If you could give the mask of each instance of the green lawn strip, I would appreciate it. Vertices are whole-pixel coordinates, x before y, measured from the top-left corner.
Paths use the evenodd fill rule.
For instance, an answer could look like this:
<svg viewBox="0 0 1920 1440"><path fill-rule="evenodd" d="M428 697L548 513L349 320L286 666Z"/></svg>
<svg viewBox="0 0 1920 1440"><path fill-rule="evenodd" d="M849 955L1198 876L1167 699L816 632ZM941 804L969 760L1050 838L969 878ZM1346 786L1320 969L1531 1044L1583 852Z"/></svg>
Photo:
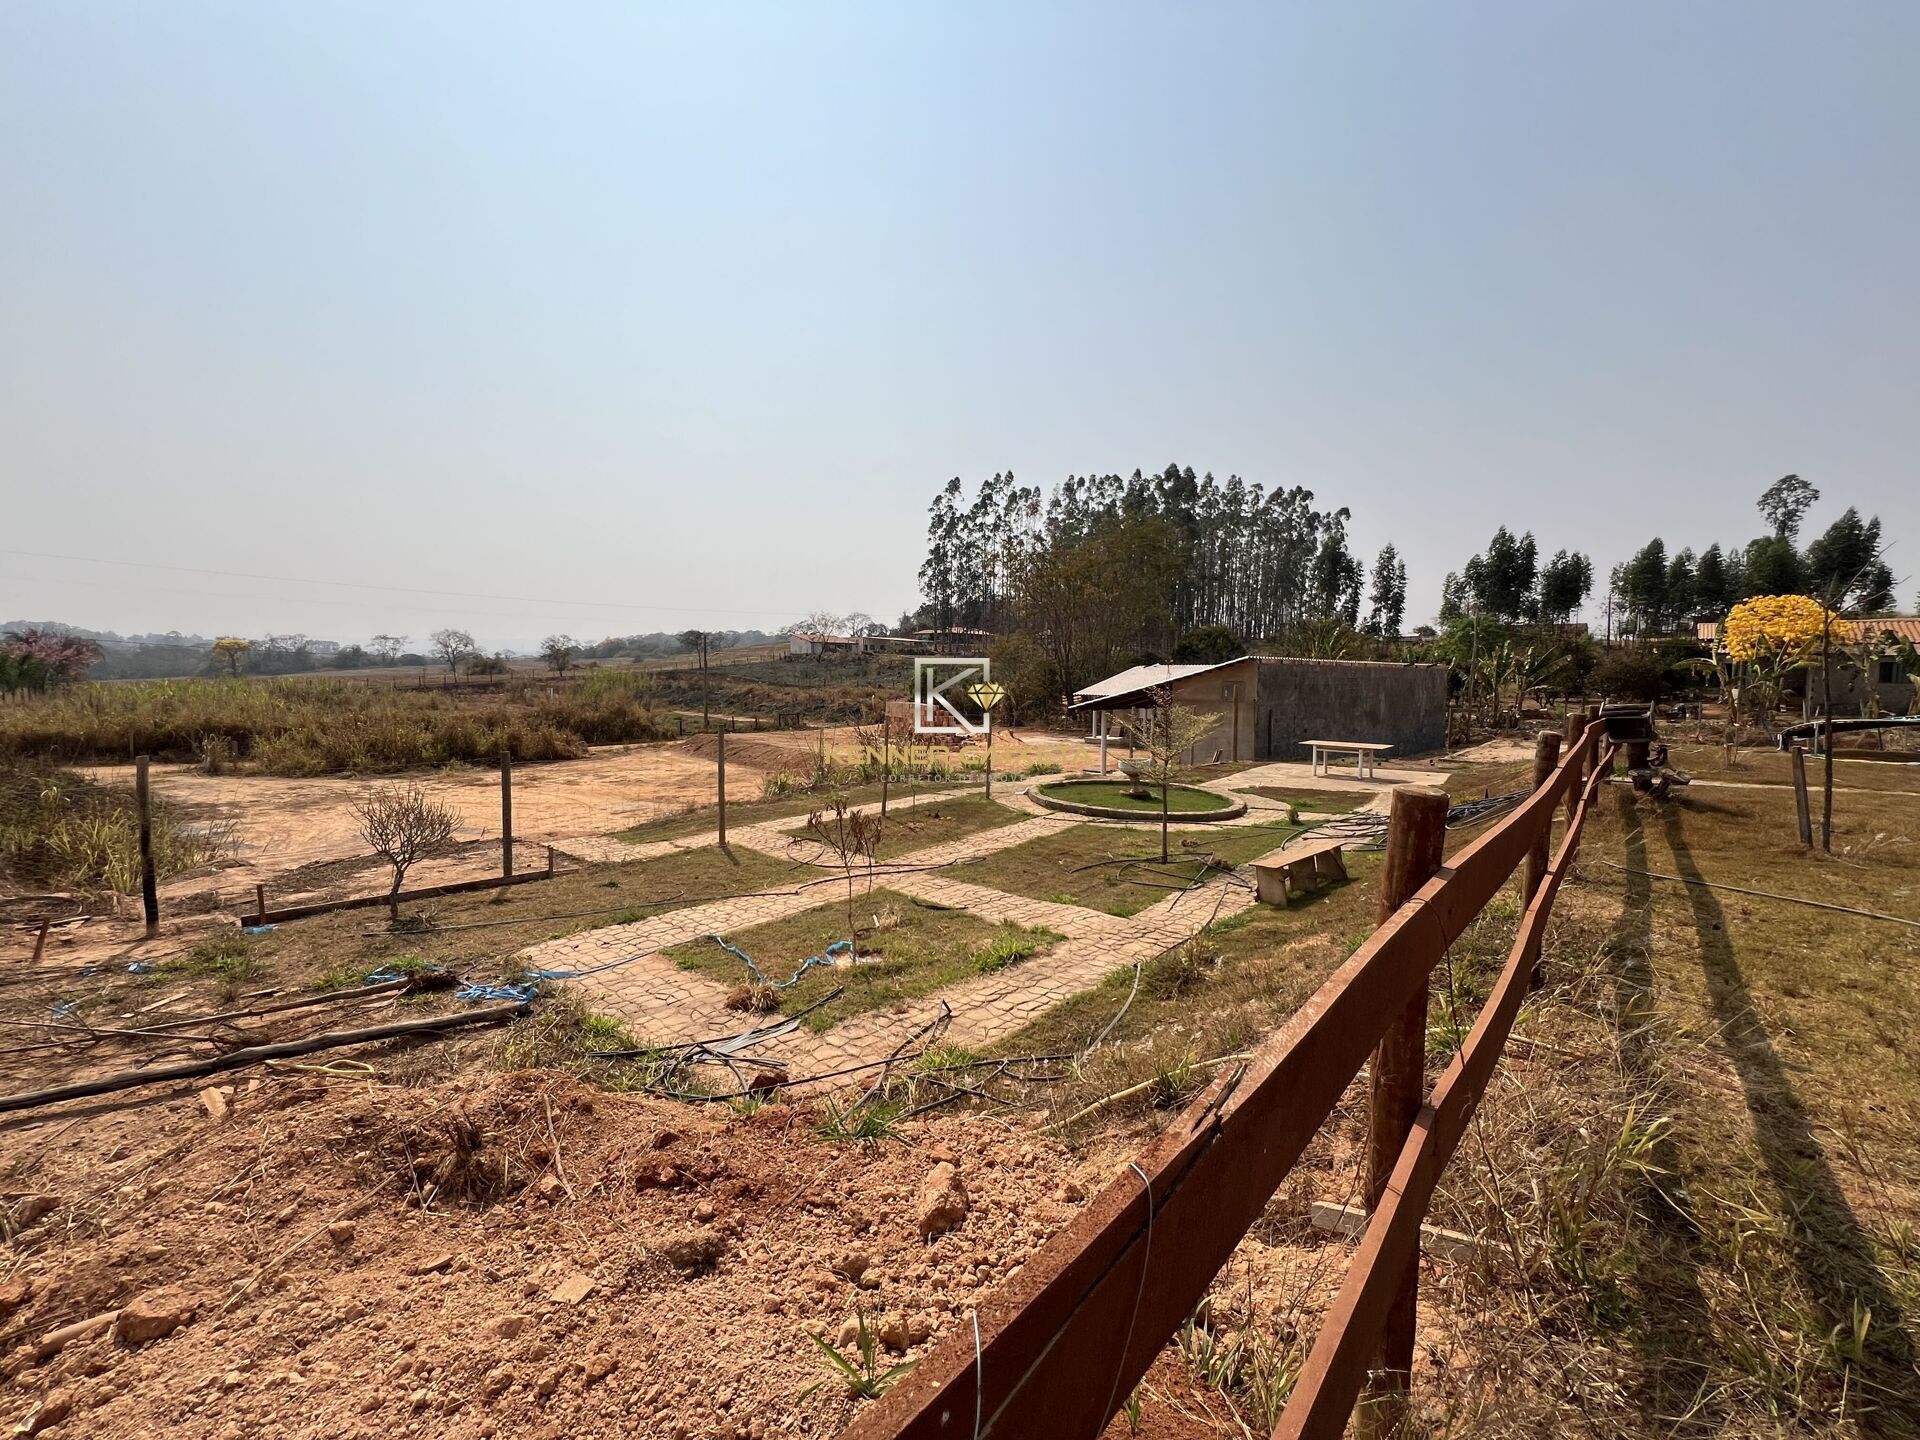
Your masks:
<svg viewBox="0 0 1920 1440"><path fill-rule="evenodd" d="M781 1013L797 1013L843 984L846 993L806 1018L807 1026L819 1032L852 1015L892 1005L1041 954L1063 937L1046 929L988 922L965 911L934 906L881 887L868 893L863 886L857 889L853 915L860 928L859 963L810 968L798 983L777 992ZM842 888L839 901L724 936L751 957L770 982L784 982L807 957L825 954L828 946L848 937L848 912ZM740 959L709 938L678 945L665 952L682 967L729 985L746 983L750 977Z"/></svg>
<svg viewBox="0 0 1920 1440"><path fill-rule="evenodd" d="M730 858L713 846L644 861L585 867L536 884L448 896L402 906L402 916L429 915L430 928L389 933L384 909L342 911L281 924L265 935L234 937L246 952L243 960L212 952L187 956L186 973L224 973L234 967L284 986L346 987L387 965L403 968L432 962L482 982L500 979L517 968L513 956L524 947L587 930L635 921L666 910L747 893L780 889L824 873L735 846Z"/></svg>
<svg viewBox="0 0 1920 1440"><path fill-rule="evenodd" d="M890 812L875 850L876 858L883 861L1030 818L1025 814L976 793L963 794ZM791 833L803 837L806 833L804 825L791 827Z"/></svg>
<svg viewBox="0 0 1920 1440"><path fill-rule="evenodd" d="M1235 792L1244 795L1253 795L1293 805L1302 811L1326 814L1346 814L1360 809L1370 798L1369 794L1352 791L1337 791L1275 786L1249 786Z"/></svg>
<svg viewBox="0 0 1920 1440"><path fill-rule="evenodd" d="M1146 786L1150 793L1147 798L1139 798L1133 793L1135 788L1130 782L1109 780L1062 783L1039 787L1049 797L1083 804L1140 811L1144 815L1155 815L1161 812L1161 797L1157 786ZM1170 813L1206 812L1230 809L1234 803L1232 797L1196 787L1174 784L1167 791L1167 808Z"/></svg>
<svg viewBox="0 0 1920 1440"><path fill-rule="evenodd" d="M791 794L768 800L736 800L729 796L728 826L741 826L804 817L815 811L832 807L833 796L826 791ZM638 844L714 833L718 822L717 806L708 805L651 819L616 833L614 838ZM894 782L889 789L891 799L903 799L932 792L963 794L974 788L911 782ZM842 792L850 805L877 805L882 791L879 783L858 785Z"/></svg>
<svg viewBox="0 0 1920 1440"><path fill-rule="evenodd" d="M1004 850L947 871L953 878L1019 895L1084 906L1125 917L1171 895L1180 882L1200 874L1198 856L1211 854L1233 867L1279 848L1302 828L1280 825L1226 825L1172 830L1170 837L1170 864L1161 868L1157 833L1141 829L1089 824L1068 826L1053 834ZM1124 857L1138 858L1140 865L1100 864Z"/></svg>

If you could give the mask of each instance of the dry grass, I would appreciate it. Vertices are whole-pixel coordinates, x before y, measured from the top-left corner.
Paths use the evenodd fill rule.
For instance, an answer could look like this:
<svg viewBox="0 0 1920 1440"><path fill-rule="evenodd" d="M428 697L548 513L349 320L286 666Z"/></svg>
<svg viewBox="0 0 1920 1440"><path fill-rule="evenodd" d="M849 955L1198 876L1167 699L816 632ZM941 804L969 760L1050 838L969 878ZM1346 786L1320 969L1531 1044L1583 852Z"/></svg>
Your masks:
<svg viewBox="0 0 1920 1440"><path fill-rule="evenodd" d="M1662 806L1615 785L1603 792L1544 957L1546 982L1524 1006L1513 1043L1440 1187L1431 1219L1480 1238L1477 1259L1424 1263L1413 1432L1465 1436L1901 1436L1920 1433L1920 1158L1911 1139L1920 1125L1920 930L1622 872L1623 866L1920 916L1912 801L1886 792L1837 796L1836 856L1810 856L1795 843L1789 794L1701 786ZM1375 863L1355 856L1356 883L1286 912L1258 910L1211 932L1219 953L1155 961L1113 1035L1054 1099L1055 1116L1130 1087L1135 1093L1070 1128L1077 1141L1127 1148L1209 1077L1195 1062L1250 1046L1296 1005L1371 925ZM1274 1199L1176 1348L1182 1385L1143 1385L1141 1433L1204 1433L1181 1422L1209 1415L1218 1433L1263 1433L1354 1247L1304 1223L1309 1200L1353 1201L1365 1104L1355 1086ZM1429 1036L1431 1074L1452 1054L1503 961L1519 915L1512 889L1455 946L1437 976ZM997 1049L1026 1054L1078 1048L1121 1008L1130 974L1047 1015ZM1495 767L1458 777L1455 798L1509 789L1525 767ZM1680 768L1706 770L1683 751Z"/></svg>
<svg viewBox="0 0 1920 1440"><path fill-rule="evenodd" d="M131 788L96 784L70 771L39 762L0 760L0 880L23 887L78 891L84 894L130 893L138 887L140 872L137 813ZM200 868L219 858L229 844L225 827L194 826L175 806L156 801L152 813L152 838L156 875L162 880Z"/></svg>
<svg viewBox="0 0 1920 1440"><path fill-rule="evenodd" d="M426 926L390 932L381 911L343 911L282 924L269 934L246 937L251 972L283 985L339 986L355 983L384 966L438 964L476 980L495 981L512 972L514 954L525 946L585 930L640 920L668 909L726 896L787 887L803 879L820 879L821 872L738 848L730 858L712 846L642 862L590 867L533 885L439 897L404 909L428 917Z"/></svg>
<svg viewBox="0 0 1920 1440"><path fill-rule="evenodd" d="M656 717L647 675L607 670L561 688L523 682L484 691L402 688L326 679L156 681L81 685L0 708L0 753L115 762L138 754L183 761L203 760L213 750L230 751L250 768L281 776L392 771L459 761L493 762L504 751L525 762L579 757L591 745L660 739L670 732Z"/></svg>
<svg viewBox="0 0 1920 1440"><path fill-rule="evenodd" d="M804 818L810 813L829 805L836 794L852 806L878 805L882 790L878 783L812 788L782 775L773 776L775 793L752 799L728 799L729 827ZM717 807L712 805L690 806L677 813L652 819L618 833L617 838L638 844L711 833L717 824ZM895 780L890 787L890 800L899 800L935 789L950 791L958 798L966 792L949 785L905 784ZM904 819L909 812L902 811L899 818ZM895 823L890 811L889 824Z"/></svg>
<svg viewBox="0 0 1920 1440"><path fill-rule="evenodd" d="M1028 816L975 793L962 793L890 813L874 848L874 858L879 861L891 860L932 846L944 844L1029 818ZM795 829L795 835L805 836L804 829ZM825 802L816 801L815 809Z"/></svg>
<svg viewBox="0 0 1920 1440"><path fill-rule="evenodd" d="M1129 827L1066 823L1061 830L955 868L954 878L1015 894L1089 907L1122 916L1130 916L1205 876L1212 860L1231 868L1278 848L1299 829L1278 825L1217 825L1177 827L1171 831L1169 865L1159 864L1158 834Z"/></svg>

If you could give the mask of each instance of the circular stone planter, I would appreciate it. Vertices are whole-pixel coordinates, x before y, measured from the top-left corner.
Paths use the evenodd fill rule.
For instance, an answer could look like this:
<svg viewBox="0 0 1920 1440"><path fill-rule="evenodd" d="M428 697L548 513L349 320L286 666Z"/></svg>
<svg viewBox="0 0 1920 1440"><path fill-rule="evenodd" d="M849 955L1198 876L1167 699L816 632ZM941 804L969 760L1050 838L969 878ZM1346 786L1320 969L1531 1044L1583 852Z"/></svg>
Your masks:
<svg viewBox="0 0 1920 1440"><path fill-rule="evenodd" d="M1078 798L1075 792L1106 797L1123 781L1103 780L1065 780L1032 787L1027 793L1039 805L1056 811L1098 818L1129 820L1159 820L1160 813L1157 790L1153 799L1131 804L1122 804ZM1216 807L1202 810L1171 808L1167 817L1173 823L1212 822L1233 819L1247 813L1247 803L1198 786L1176 785L1169 788L1175 796L1203 796L1218 803Z"/></svg>

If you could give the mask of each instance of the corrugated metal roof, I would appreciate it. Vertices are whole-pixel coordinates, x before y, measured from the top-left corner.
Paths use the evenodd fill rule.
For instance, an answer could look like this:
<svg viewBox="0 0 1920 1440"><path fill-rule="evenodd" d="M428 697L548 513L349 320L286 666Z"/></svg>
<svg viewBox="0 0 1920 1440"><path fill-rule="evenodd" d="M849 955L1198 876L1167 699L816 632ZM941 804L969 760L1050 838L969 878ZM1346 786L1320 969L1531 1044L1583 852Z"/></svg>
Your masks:
<svg viewBox="0 0 1920 1440"><path fill-rule="evenodd" d="M1169 684L1228 665L1236 664L1248 657L1240 657L1235 660L1210 664L1151 664L1135 666L1076 691L1075 702L1109 698Z"/></svg>

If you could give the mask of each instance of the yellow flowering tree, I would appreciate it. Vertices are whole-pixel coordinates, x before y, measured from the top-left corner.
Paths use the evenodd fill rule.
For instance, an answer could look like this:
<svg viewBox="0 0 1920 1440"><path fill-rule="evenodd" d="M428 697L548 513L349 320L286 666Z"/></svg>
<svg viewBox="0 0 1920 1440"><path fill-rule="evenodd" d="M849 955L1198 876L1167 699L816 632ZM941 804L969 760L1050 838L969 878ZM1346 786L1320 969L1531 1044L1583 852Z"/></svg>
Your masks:
<svg viewBox="0 0 1920 1440"><path fill-rule="evenodd" d="M1828 615L1821 603L1804 595L1756 596L1733 607L1722 627L1721 638L1730 659L1748 668L1748 691L1753 695L1756 715L1769 729L1772 710L1780 703L1785 676L1815 659Z"/></svg>

